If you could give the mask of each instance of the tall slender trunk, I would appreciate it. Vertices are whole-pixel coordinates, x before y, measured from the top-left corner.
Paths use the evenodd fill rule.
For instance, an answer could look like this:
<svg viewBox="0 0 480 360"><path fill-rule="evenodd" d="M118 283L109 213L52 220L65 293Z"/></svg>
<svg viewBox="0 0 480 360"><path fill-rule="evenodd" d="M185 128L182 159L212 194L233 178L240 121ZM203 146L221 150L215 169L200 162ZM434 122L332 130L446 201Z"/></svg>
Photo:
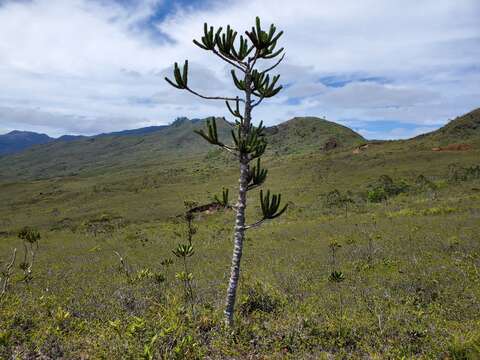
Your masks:
<svg viewBox="0 0 480 360"><path fill-rule="evenodd" d="M240 275L240 264L243 251L243 245L245 230L245 211L247 203L247 193L249 170L249 162L247 154L240 154L240 170L239 185L238 200L236 206L236 216L234 240L234 248L232 258L230 278L227 292L225 314L225 321L228 326L232 326L238 283ZM251 93L250 89L251 83L250 75L247 73L245 77L246 96L243 129L242 127L240 136L245 137L247 134L251 120Z"/></svg>
<svg viewBox="0 0 480 360"><path fill-rule="evenodd" d="M245 219L246 197L247 188L248 164L243 160L240 164L239 194L236 211L237 211L236 217L234 241L234 248L232 258L230 278L227 293L225 315L225 319L228 326L232 326L233 322L234 309L238 284L240 273L240 265L243 249L243 244L245 229Z"/></svg>

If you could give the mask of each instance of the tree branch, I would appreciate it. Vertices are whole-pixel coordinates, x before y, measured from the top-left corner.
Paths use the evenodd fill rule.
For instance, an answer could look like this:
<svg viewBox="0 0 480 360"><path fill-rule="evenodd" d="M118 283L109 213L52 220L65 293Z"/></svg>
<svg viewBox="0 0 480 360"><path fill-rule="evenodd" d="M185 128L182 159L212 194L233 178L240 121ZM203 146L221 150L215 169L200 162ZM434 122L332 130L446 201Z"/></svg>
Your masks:
<svg viewBox="0 0 480 360"><path fill-rule="evenodd" d="M232 148L228 146L222 144L220 147L232 154L236 157L239 157L239 154Z"/></svg>
<svg viewBox="0 0 480 360"><path fill-rule="evenodd" d="M250 225L244 226L244 230L246 230L257 227L264 223L264 222L269 219L263 219L258 221Z"/></svg>
<svg viewBox="0 0 480 360"><path fill-rule="evenodd" d="M184 88L184 89L197 96L204 99L211 100L215 100L232 101L236 101L237 99L237 98L224 97L218 96L207 96L200 94L189 87L188 86ZM241 102L245 102L244 101L243 99L239 99L237 100Z"/></svg>
<svg viewBox="0 0 480 360"><path fill-rule="evenodd" d="M285 52L278 61L272 66L262 71L261 73L265 73L270 71L277 67L283 60L285 56Z"/></svg>
<svg viewBox="0 0 480 360"><path fill-rule="evenodd" d="M253 69L258 58L259 53L258 49L257 49L254 56L253 57L249 59L249 64L251 61L251 64L249 66L249 70L253 70Z"/></svg>
<svg viewBox="0 0 480 360"><path fill-rule="evenodd" d="M212 52L223 60L227 62L241 71L245 73L246 72L246 68L243 67L234 62L235 60L227 58L227 57L219 52L215 49L212 49ZM246 66L243 62L239 62L239 64Z"/></svg>
<svg viewBox="0 0 480 360"><path fill-rule="evenodd" d="M257 106L262 102L265 97L264 95L261 95L259 99L256 102L252 103L251 108L253 108Z"/></svg>

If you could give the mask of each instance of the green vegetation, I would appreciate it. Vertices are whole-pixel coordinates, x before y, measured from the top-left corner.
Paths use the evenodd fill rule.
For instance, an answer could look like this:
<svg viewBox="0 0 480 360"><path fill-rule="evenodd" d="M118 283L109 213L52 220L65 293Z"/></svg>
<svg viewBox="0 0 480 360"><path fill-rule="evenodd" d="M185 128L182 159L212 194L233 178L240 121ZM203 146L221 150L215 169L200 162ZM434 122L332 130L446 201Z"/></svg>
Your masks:
<svg viewBox="0 0 480 360"><path fill-rule="evenodd" d="M197 229L192 242L196 253L187 259L194 296L194 313L185 298L183 283L174 277L185 268L172 253L179 243L188 243L183 199L193 199L200 204L208 203L222 186L235 187L237 169L226 165L227 158L201 150L193 157L182 153L166 156L165 161L152 161L152 154L136 154L136 166L107 163L115 157L105 151L105 166L81 171L81 175L40 179L10 176L0 183L0 286L7 280L7 290L0 301L0 358L174 358L366 358L477 359L480 352L480 179L470 170L467 176L456 176L452 169L477 169L480 157L477 132L469 134L472 150L435 152L420 139L375 144L355 155L349 146L330 151L291 151L280 156L268 152L261 163L269 167L268 187L281 189L290 206L282 217L256 230L254 237L246 236L236 322L228 333L221 326L232 241L231 223L235 212L223 207L212 213L194 213L193 221ZM41 234L31 278L27 283L21 268L23 240L17 236L25 226ZM367 193L383 174L395 184L408 184L407 189L379 203L368 201ZM326 206L328 194L335 190L355 201L348 206L348 218L341 205ZM8 173L21 157L17 155L1 159L1 174ZM246 216L261 216L260 205L250 206ZM21 162L33 164L36 154L23 155ZM335 264L332 259L332 243L342 245L335 248ZM178 125L178 132L195 124Z"/></svg>

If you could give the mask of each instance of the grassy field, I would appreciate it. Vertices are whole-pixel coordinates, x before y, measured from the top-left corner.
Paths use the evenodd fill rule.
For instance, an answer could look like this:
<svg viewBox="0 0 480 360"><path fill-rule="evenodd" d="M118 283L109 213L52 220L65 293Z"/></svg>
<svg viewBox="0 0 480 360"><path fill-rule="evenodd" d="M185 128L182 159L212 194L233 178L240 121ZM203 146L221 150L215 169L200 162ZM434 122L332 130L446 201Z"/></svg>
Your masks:
<svg viewBox="0 0 480 360"><path fill-rule="evenodd" d="M101 167L76 176L2 181L0 191L0 269L6 265L14 247L18 249L17 263L8 292L0 305L0 358L85 359L213 358L290 359L344 358L403 359L417 358L480 359L480 174L465 169L480 165L479 147L470 150L436 152L418 142L399 141L372 145L355 155L351 148L328 152L311 151L270 153L265 162L271 173L265 186L281 194L290 205L286 215L247 233L235 327L230 333L222 327L222 311L232 248L233 210L197 214L193 222L199 228L193 239L195 253L188 261L193 277L194 302L186 301L182 283L174 277L184 266L171 252L178 243L184 242L183 200L207 203L225 186L236 188L236 169L223 157L210 153L151 162L142 167L116 166L114 172ZM23 272L18 266L24 257L23 243L16 235L23 226L35 227L41 234L30 281L23 281ZM386 174L398 192L376 202L375 193L383 183L378 178ZM248 220L253 223L259 214L258 192L251 193ZM347 210L328 196L335 189L353 199ZM115 251L127 262L123 268ZM332 280L332 270L342 275ZM173 259L173 265L165 264L165 259Z"/></svg>

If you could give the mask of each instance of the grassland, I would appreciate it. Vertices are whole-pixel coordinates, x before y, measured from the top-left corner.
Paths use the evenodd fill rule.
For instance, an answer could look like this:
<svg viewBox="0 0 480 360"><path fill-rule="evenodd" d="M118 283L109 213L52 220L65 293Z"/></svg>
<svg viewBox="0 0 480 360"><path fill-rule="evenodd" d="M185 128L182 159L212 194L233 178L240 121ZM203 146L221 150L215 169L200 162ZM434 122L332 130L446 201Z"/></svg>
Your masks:
<svg viewBox="0 0 480 360"><path fill-rule="evenodd" d="M202 153L192 156L170 156L136 166L97 167L76 175L44 178L24 176L23 180L5 178L0 187L0 259L6 262L15 246L21 260L24 248L16 233L24 226L35 227L42 233L30 283L22 282L22 271L17 268L9 291L0 306L0 358L90 359L187 358L315 359L319 358L480 359L480 178L464 175L463 169L480 165L478 145L469 151L431 151L432 138L411 141L385 142L353 155L351 146L326 153L310 147L301 152L279 147L283 151L271 152L264 163L271 170L266 187L281 192L290 205L286 215L248 233L244 255L240 297L235 327L230 333L222 327L222 309L231 255L233 211L196 214L195 255L188 261L193 273L194 311L184 299L182 284L174 276L183 268L171 251L183 239L183 200L207 203L223 186L236 187L236 169L228 164L228 159L215 153ZM368 192L383 174L395 182L410 185L402 193L377 203L368 200ZM354 199L346 214L343 206L327 206L327 194L336 189ZM248 219L253 222L259 214L257 192L250 194ZM328 280L333 269L341 271L345 280L337 282ZM130 271L128 277L114 251L126 258ZM175 261L170 267L160 264L169 257ZM338 243L333 264L332 243ZM418 181L422 174L430 186Z"/></svg>

